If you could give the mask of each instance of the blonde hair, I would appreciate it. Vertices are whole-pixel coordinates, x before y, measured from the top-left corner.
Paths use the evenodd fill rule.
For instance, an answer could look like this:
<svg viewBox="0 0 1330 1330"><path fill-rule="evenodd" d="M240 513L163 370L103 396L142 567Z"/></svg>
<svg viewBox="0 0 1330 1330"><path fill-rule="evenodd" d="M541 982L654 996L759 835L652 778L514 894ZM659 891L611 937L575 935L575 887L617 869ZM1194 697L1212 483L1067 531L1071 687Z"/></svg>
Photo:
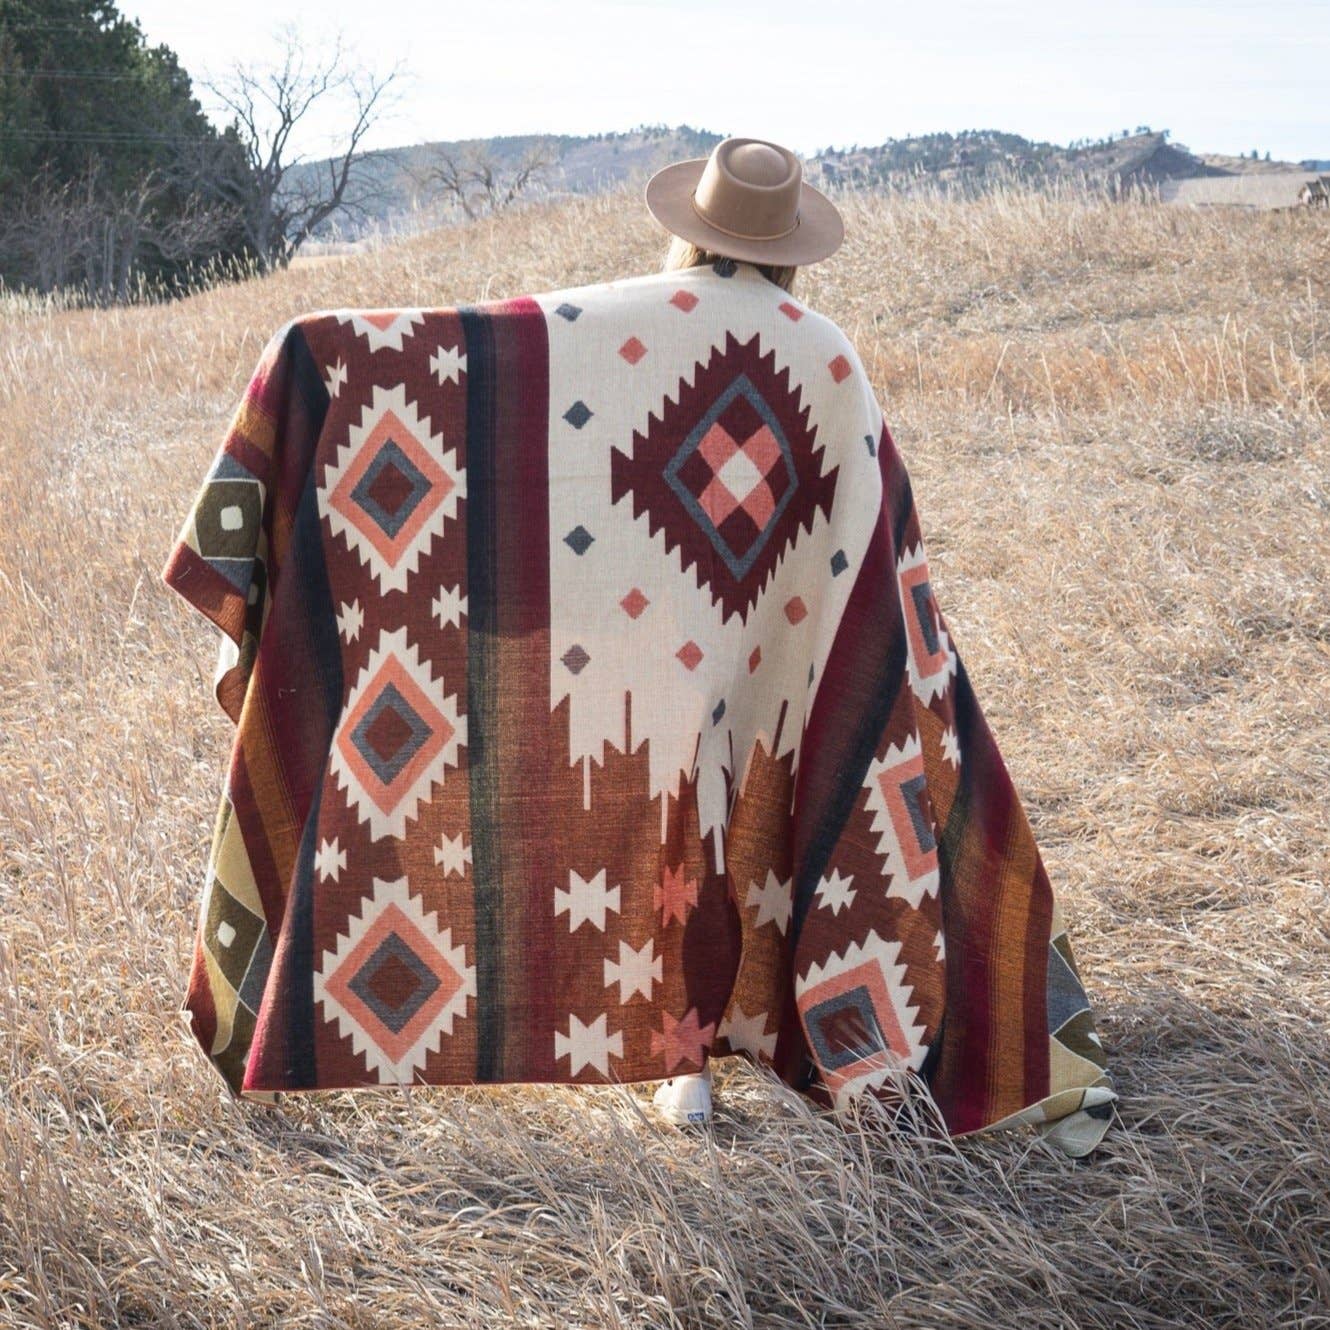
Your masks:
<svg viewBox="0 0 1330 1330"><path fill-rule="evenodd" d="M679 236L672 236L670 245L664 261L663 270L673 270L717 262L726 256L703 248ZM795 276L798 271L798 265L777 265L756 263L758 270L775 284L788 292L792 292Z"/></svg>

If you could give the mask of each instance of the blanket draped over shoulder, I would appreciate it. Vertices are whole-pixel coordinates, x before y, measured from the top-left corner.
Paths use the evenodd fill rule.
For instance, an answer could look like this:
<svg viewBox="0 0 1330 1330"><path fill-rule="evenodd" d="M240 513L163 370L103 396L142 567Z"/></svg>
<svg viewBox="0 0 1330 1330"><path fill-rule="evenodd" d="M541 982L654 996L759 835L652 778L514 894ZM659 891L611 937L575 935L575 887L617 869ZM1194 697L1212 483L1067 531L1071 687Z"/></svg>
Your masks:
<svg viewBox="0 0 1330 1330"><path fill-rule="evenodd" d="M825 1107L928 1088L951 1135L1030 1123L1072 1155L1092 1150L1108 1126L1115 1094L1067 934L1034 838L935 594L907 471L853 343L838 326L743 263L718 264L457 307L328 309L295 316L270 337L162 570L163 581L221 630L214 697L236 727L203 883L192 966L180 1011L209 1061L235 1095L405 1084L643 1081L700 1069L712 1056L746 1054Z"/></svg>

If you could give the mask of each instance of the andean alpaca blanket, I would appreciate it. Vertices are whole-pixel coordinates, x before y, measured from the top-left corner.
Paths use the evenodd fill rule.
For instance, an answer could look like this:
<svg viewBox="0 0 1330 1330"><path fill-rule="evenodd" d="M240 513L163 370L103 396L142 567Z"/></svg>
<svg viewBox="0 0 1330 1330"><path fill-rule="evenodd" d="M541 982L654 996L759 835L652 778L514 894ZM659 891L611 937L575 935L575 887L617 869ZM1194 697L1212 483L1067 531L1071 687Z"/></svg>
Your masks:
<svg viewBox="0 0 1330 1330"><path fill-rule="evenodd" d="M701 1068L709 1057L742 1052L826 1106L926 1082L952 1134L1030 1122L1076 1154L1102 1137L1115 1095L1065 929L1030 827L935 595L908 473L853 344L835 323L768 281L753 264L726 262L459 307L326 309L294 317L270 338L166 562L162 579L222 631L214 695L236 727L206 870L183 1014L211 1064L236 1094L404 1084L645 1081Z"/></svg>

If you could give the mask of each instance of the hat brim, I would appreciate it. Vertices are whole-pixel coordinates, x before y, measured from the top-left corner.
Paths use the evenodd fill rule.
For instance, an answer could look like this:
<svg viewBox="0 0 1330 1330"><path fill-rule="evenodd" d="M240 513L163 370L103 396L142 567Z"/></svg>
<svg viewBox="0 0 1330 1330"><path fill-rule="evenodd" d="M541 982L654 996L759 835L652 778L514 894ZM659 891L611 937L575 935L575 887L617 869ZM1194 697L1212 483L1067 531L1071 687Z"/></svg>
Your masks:
<svg viewBox="0 0 1330 1330"><path fill-rule="evenodd" d="M838 248L844 239L844 223L831 199L806 182L801 182L798 226L788 235L771 240L741 239L709 225L692 207L693 193L709 158L697 158L672 163L656 171L645 184L644 199L648 211L668 231L715 253L754 262L795 265L811 263L826 257Z"/></svg>

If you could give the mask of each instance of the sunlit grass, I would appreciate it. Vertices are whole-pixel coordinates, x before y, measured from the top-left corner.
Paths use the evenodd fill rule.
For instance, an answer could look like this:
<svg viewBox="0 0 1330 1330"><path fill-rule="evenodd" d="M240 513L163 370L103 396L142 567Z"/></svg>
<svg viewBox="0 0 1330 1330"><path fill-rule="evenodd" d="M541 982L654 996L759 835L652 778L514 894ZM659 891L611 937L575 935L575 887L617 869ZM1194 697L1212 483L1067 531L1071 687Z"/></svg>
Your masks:
<svg viewBox="0 0 1330 1330"><path fill-rule="evenodd" d="M232 730L210 697L214 639L156 576L262 345L283 320L304 309L470 302L656 269L666 244L633 188L401 240L353 257L212 287L183 301L91 310L10 298L0 322L0 1299L0 1324L400 1326L1322 1326L1330 1324L1330 873L1330 535L1328 222L1311 212L1250 214L1113 203L1090 188L1031 193L1012 187L975 201L843 197L847 242L830 260L800 273L797 292L851 333L871 373L912 477L939 598L1040 840L1122 1095L1122 1122L1088 1161L1068 1161L1025 1135L944 1143L824 1120L743 1062L720 1063L715 1133L684 1137L654 1123L645 1089L506 1088L293 1097L277 1110L227 1104L178 1017L215 801Z"/></svg>

